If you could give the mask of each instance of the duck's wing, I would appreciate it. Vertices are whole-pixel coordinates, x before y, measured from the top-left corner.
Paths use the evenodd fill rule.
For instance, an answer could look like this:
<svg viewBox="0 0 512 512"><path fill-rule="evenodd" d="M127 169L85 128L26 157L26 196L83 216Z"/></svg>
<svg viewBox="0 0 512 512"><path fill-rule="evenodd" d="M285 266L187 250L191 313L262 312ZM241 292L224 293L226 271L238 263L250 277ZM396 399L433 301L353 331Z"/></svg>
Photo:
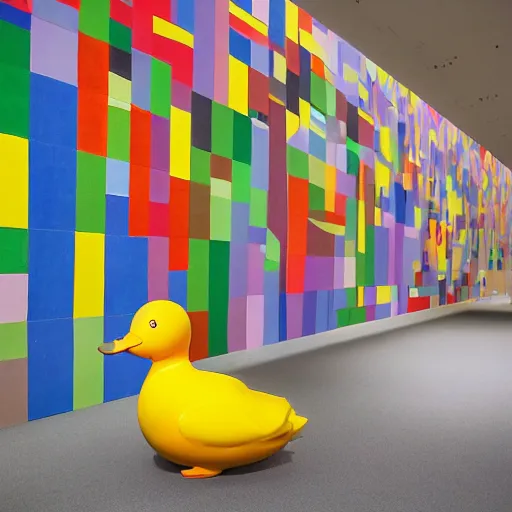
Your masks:
<svg viewBox="0 0 512 512"><path fill-rule="evenodd" d="M285 433L293 428L289 420L292 409L286 399L248 390L248 393L236 394L232 396L206 400L190 406L180 415L179 426L182 435L190 441L209 446L222 447L234 447L249 443L273 438Z"/></svg>

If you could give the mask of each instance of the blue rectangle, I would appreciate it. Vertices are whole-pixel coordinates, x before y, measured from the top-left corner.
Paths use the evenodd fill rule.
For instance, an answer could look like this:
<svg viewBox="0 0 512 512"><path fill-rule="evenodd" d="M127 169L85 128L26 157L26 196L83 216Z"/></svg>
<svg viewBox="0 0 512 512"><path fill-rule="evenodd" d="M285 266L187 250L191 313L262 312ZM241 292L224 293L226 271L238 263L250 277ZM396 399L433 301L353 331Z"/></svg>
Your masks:
<svg viewBox="0 0 512 512"><path fill-rule="evenodd" d="M105 402L120 399L138 394L151 365L149 360L142 359L128 353L122 353L111 356L105 356L104 361L104 398ZM122 337L129 331L132 318L132 314L112 317L105 317L104 323L105 337L105 341L111 341L117 338Z"/></svg>
<svg viewBox="0 0 512 512"><path fill-rule="evenodd" d="M174 302L180 305L186 309L187 307L187 271L170 271L168 280L169 290L169 299Z"/></svg>
<svg viewBox="0 0 512 512"><path fill-rule="evenodd" d="M249 227L250 207L248 203L233 202L232 205L231 232L231 237L232 243L235 242L238 244L247 244L249 240Z"/></svg>
<svg viewBox="0 0 512 512"><path fill-rule="evenodd" d="M314 132L310 130L309 137L309 152L310 154L323 162L327 161L326 160L326 140Z"/></svg>
<svg viewBox="0 0 512 512"><path fill-rule="evenodd" d="M383 286L388 284L388 272L389 246L388 229L380 226L375 226L374 230L375 242L375 246L377 248L377 257L375 257L374 274L374 284Z"/></svg>
<svg viewBox="0 0 512 512"><path fill-rule="evenodd" d="M251 41L247 38L230 28L229 35L229 49L230 55L236 58L250 67L251 61Z"/></svg>
<svg viewBox="0 0 512 512"><path fill-rule="evenodd" d="M148 300L148 243L147 238L143 238L112 235L107 235L105 242L105 316L133 314Z"/></svg>
<svg viewBox="0 0 512 512"><path fill-rule="evenodd" d="M376 305L375 308L375 320L378 320L388 318L391 316L391 305L389 302L388 304Z"/></svg>
<svg viewBox="0 0 512 512"><path fill-rule="evenodd" d="M333 291L333 305L334 311L336 311L341 309L345 309L347 306L347 298L346 289L337 289Z"/></svg>
<svg viewBox="0 0 512 512"><path fill-rule="evenodd" d="M132 103L143 110L150 111L151 99L151 80L152 56L134 49L133 48L132 53Z"/></svg>
<svg viewBox="0 0 512 512"><path fill-rule="evenodd" d="M315 334L316 326L316 303L317 305L316 291L312 291L308 292L305 292L303 296L303 305L302 332L303 336L307 336Z"/></svg>
<svg viewBox="0 0 512 512"><path fill-rule="evenodd" d="M250 14L252 14L252 0L233 0L233 3L237 5L244 10Z"/></svg>
<svg viewBox="0 0 512 512"><path fill-rule="evenodd" d="M276 45L282 48L285 46L285 0L270 0L269 11L269 40Z"/></svg>
<svg viewBox="0 0 512 512"><path fill-rule="evenodd" d="M279 272L265 272L264 277L264 345L273 344L279 342L279 276Z"/></svg>
<svg viewBox="0 0 512 512"><path fill-rule="evenodd" d="M317 333L326 332L329 328L329 291L319 290L317 293L316 301L317 299L316 308L316 324L315 329Z"/></svg>
<svg viewBox="0 0 512 512"><path fill-rule="evenodd" d="M76 151L71 148L46 144L33 140L30 144L30 161L29 228L34 229L40 229L74 231L76 222Z"/></svg>
<svg viewBox="0 0 512 512"><path fill-rule="evenodd" d="M73 340L73 318L43 321L28 321L28 420L34 420L73 410L73 364L74 359Z"/></svg>
<svg viewBox="0 0 512 512"><path fill-rule="evenodd" d="M118 196L106 195L106 235L128 235L129 203L129 198Z"/></svg>
<svg viewBox="0 0 512 512"><path fill-rule="evenodd" d="M286 297L286 293L281 293L279 297L279 341L283 341L287 339L287 320Z"/></svg>
<svg viewBox="0 0 512 512"><path fill-rule="evenodd" d="M75 149L77 141L77 87L35 73L31 73L30 124L30 138L45 143L70 147Z"/></svg>
<svg viewBox="0 0 512 512"><path fill-rule="evenodd" d="M405 224L405 192L403 187L400 183L396 182L394 183L395 197L395 203L396 207L395 211L396 219L396 223Z"/></svg>
<svg viewBox="0 0 512 512"><path fill-rule="evenodd" d="M328 294L328 330L332 330L337 328L337 313L334 307L334 291L329 289Z"/></svg>
<svg viewBox="0 0 512 512"><path fill-rule="evenodd" d="M31 26L31 15L28 13L20 10L5 3L0 2L0 20L2 20L26 30L30 30Z"/></svg>
<svg viewBox="0 0 512 512"><path fill-rule="evenodd" d="M74 231L39 230L29 229L29 280L30 284L28 292L28 321L46 320L73 317L74 281Z"/></svg>
<svg viewBox="0 0 512 512"><path fill-rule="evenodd" d="M195 21L195 2L188 0L178 0L177 13L177 25L179 26L188 32L194 35Z"/></svg>

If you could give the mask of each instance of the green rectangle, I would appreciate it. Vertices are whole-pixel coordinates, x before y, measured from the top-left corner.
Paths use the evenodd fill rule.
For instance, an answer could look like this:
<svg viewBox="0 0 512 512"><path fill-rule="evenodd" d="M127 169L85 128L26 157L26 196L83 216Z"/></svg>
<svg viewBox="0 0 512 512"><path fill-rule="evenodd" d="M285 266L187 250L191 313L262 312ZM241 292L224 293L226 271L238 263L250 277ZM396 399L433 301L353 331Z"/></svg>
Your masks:
<svg viewBox="0 0 512 512"><path fill-rule="evenodd" d="M347 288L345 289L346 297L346 303L348 308L352 308L357 306L357 288Z"/></svg>
<svg viewBox="0 0 512 512"><path fill-rule="evenodd" d="M104 321L103 317L94 317L90 318L82 318L74 320L74 361L73 404L74 410L83 408L103 403L104 399L104 356L96 349L104 342Z"/></svg>
<svg viewBox="0 0 512 512"><path fill-rule="evenodd" d="M252 123L251 119L235 111L233 121L233 160L248 164L250 164L252 159Z"/></svg>
<svg viewBox="0 0 512 512"><path fill-rule="evenodd" d="M326 81L326 116L336 116L336 90L335 86L330 83Z"/></svg>
<svg viewBox="0 0 512 512"><path fill-rule="evenodd" d="M8 323L0 324L0 361L5 361L10 360L27 358L28 353L27 342L27 322L19 322L17 323Z"/></svg>
<svg viewBox="0 0 512 512"><path fill-rule="evenodd" d="M187 289L187 310L190 312L207 311L209 304L209 240L190 239L189 244L189 268L187 274L188 278Z"/></svg>
<svg viewBox="0 0 512 512"><path fill-rule="evenodd" d="M210 240L231 241L231 201L225 198L212 195L210 199Z"/></svg>
<svg viewBox="0 0 512 512"><path fill-rule="evenodd" d="M289 175L307 180L309 177L309 155L298 149L297 149L290 145L287 145L287 171Z"/></svg>
<svg viewBox="0 0 512 512"><path fill-rule="evenodd" d="M211 155L210 153L192 146L191 149L191 181L209 186L211 177L210 168Z"/></svg>
<svg viewBox="0 0 512 512"><path fill-rule="evenodd" d="M0 63L6 64L22 68L28 70L30 69L30 32L13 24L0 20Z"/></svg>
<svg viewBox="0 0 512 512"><path fill-rule="evenodd" d="M168 64L154 58L152 59L151 74L151 103L150 107L153 114L169 119L170 117L171 99L172 77L171 68Z"/></svg>
<svg viewBox="0 0 512 512"><path fill-rule="evenodd" d="M210 241L209 268L209 356L215 356L227 353L228 349L227 335L228 327L229 282L230 248L229 242L219 241Z"/></svg>
<svg viewBox="0 0 512 512"><path fill-rule="evenodd" d="M233 158L233 128L234 122L233 111L227 107L216 102L212 102L212 153L231 159Z"/></svg>
<svg viewBox="0 0 512 512"><path fill-rule="evenodd" d="M267 225L267 191L255 188L251 188L250 193L250 212L249 221L251 226L265 228Z"/></svg>
<svg viewBox="0 0 512 512"><path fill-rule="evenodd" d="M232 171L232 201L247 204L250 202L251 194L251 168L249 165L234 161L233 160Z"/></svg>
<svg viewBox="0 0 512 512"><path fill-rule="evenodd" d="M110 2L103 0L81 0L79 15L79 31L89 36L107 43L109 42L110 20Z"/></svg>
<svg viewBox="0 0 512 512"><path fill-rule="evenodd" d="M366 227L366 235L365 246L366 252L365 281L365 286L374 286L375 282L375 237L374 226L370 225Z"/></svg>
<svg viewBox="0 0 512 512"><path fill-rule="evenodd" d="M348 325L349 325L349 320L350 310L348 309L341 309L336 311L337 323L337 328L344 327Z"/></svg>
<svg viewBox="0 0 512 512"><path fill-rule="evenodd" d="M324 115L327 113L326 81L317 75L313 72L311 72L311 104Z"/></svg>
<svg viewBox="0 0 512 512"><path fill-rule="evenodd" d="M77 155L76 215L76 231L82 232L99 233L105 233L106 197L106 160L102 157L84 152L78 150Z"/></svg>
<svg viewBox="0 0 512 512"><path fill-rule="evenodd" d="M108 106L108 142L107 147L108 157L111 158L128 162L130 157L130 112L126 110L112 106Z"/></svg>
<svg viewBox="0 0 512 512"><path fill-rule="evenodd" d="M312 183L309 183L309 202L310 210L315 211L324 211L325 207L325 190Z"/></svg>
<svg viewBox="0 0 512 512"><path fill-rule="evenodd" d="M357 153L352 150L348 149L348 146L347 149L347 174L355 176L358 176L359 173L360 159Z"/></svg>
<svg viewBox="0 0 512 512"><path fill-rule="evenodd" d="M130 28L114 20L115 19L110 19L109 36L110 44L115 47L124 51L131 53L132 47L132 32Z"/></svg>
<svg viewBox="0 0 512 512"><path fill-rule="evenodd" d="M0 274L24 274L28 273L28 230L24 229L10 228L6 228L0 227Z"/></svg>
<svg viewBox="0 0 512 512"><path fill-rule="evenodd" d="M349 319L349 325L354 325L366 322L366 309L363 307L357 307L359 308L354 308L350 310Z"/></svg>
<svg viewBox="0 0 512 512"><path fill-rule="evenodd" d="M0 133L8 134L25 138L29 138L29 118L30 96L30 70L0 63Z"/></svg>

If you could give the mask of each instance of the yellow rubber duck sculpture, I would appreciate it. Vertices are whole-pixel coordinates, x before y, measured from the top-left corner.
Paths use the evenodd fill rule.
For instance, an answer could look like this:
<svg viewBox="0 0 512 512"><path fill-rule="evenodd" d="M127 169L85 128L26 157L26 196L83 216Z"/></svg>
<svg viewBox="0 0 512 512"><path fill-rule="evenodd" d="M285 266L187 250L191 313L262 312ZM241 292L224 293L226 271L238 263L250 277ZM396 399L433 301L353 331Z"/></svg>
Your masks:
<svg viewBox="0 0 512 512"><path fill-rule="evenodd" d="M138 401L138 417L141 430L149 445L162 457L178 465L186 467L181 473L185 478L208 478L217 476L224 470L261 461L280 450L299 434L307 422L306 418L297 415L286 399L249 389L244 383L230 376L196 369L189 360L189 350L191 338L191 326L189 317L182 307L170 301L160 300L147 303L134 315L128 335L98 348L105 355L127 352L152 361L152 366L141 389Z"/></svg>

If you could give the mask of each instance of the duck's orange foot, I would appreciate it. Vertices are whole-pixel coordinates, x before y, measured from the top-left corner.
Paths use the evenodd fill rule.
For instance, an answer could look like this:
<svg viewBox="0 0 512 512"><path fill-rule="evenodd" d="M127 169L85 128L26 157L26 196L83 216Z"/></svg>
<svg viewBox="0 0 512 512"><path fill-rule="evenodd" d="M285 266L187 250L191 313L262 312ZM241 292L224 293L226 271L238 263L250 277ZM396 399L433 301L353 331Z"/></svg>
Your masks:
<svg viewBox="0 0 512 512"><path fill-rule="evenodd" d="M211 478L217 476L223 472L220 470L211 470L199 467L195 467L187 470L182 470L181 473L183 477L193 479L198 479Z"/></svg>

